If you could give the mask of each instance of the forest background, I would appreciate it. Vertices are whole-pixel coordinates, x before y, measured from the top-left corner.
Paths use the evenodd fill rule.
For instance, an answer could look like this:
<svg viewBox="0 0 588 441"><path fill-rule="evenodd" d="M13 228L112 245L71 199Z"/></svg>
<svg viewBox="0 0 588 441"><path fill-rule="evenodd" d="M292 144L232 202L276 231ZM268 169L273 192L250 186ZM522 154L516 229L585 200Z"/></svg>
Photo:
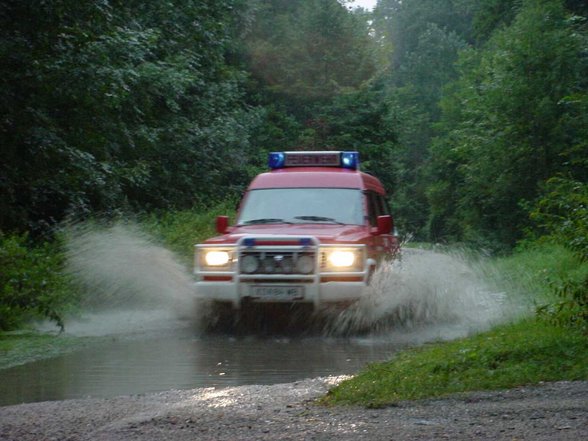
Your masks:
<svg viewBox="0 0 588 441"><path fill-rule="evenodd" d="M184 210L202 212L240 195L251 178L265 167L267 152L277 150L358 150L363 170L378 176L386 186L399 232L420 241L464 244L493 253L506 253L534 242L555 242L568 248L582 263L588 260L588 6L581 0L379 0L373 11L354 9L338 0L185 0L153 1L5 0L0 9L0 330L20 326L31 311L61 323L61 312L72 297L61 271L65 260L57 232L63 220L118 216L127 214L160 216ZM588 321L588 271L555 287L581 323Z"/></svg>

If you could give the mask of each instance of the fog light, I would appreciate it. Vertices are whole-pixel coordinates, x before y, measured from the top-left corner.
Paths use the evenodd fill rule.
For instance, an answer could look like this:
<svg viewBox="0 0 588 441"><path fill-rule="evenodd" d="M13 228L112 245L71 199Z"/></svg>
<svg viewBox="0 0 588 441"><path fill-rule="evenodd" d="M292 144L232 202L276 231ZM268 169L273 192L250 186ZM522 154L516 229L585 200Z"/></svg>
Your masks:
<svg viewBox="0 0 588 441"><path fill-rule="evenodd" d="M311 256L305 255L303 255L298 259L296 263L296 267L299 272L303 274L309 274L313 272L314 266L314 260Z"/></svg>
<svg viewBox="0 0 588 441"><path fill-rule="evenodd" d="M247 255L242 258L241 263L241 271L247 274L251 274L255 272L258 268L259 266L259 261L255 256L251 255Z"/></svg>

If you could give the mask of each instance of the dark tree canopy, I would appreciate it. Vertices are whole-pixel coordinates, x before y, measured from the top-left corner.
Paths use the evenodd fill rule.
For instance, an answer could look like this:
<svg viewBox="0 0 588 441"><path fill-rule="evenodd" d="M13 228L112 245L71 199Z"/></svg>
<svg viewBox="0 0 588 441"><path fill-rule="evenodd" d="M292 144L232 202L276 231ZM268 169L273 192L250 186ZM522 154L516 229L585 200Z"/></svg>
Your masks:
<svg viewBox="0 0 588 441"><path fill-rule="evenodd" d="M0 3L0 147L0 230L39 231L71 215L176 209L209 204L242 190L251 176L263 167L266 151L281 149L355 149L361 152L364 170L377 174L387 186L400 230L423 240L473 240L495 248L512 246L532 224L528 214L536 200L544 200L545 183L558 179L586 182L588 87L586 2L570 0L380 0L374 11L353 10L338 0L172 0L164 2L106 0L97 2L66 0L8 0Z"/></svg>
<svg viewBox="0 0 588 441"><path fill-rule="evenodd" d="M3 62L0 68L0 142L3 160L0 170L0 228L5 229L36 229L60 220L69 212L76 214L112 211L126 206L137 210L189 206L211 197L227 185L227 175L238 175L232 182L238 184L241 153L247 149L247 133L255 118L242 103L240 90L241 73L226 63L224 57L229 35L225 25L231 21L238 2L229 0L149 2L108 1L100 2L19 0L3 2L0 8L0 52Z"/></svg>

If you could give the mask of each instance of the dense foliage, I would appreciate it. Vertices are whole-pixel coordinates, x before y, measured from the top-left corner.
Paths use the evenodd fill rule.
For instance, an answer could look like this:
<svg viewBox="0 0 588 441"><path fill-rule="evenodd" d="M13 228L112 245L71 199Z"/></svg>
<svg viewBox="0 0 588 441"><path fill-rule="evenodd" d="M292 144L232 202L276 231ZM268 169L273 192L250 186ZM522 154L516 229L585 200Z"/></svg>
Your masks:
<svg viewBox="0 0 588 441"><path fill-rule="evenodd" d="M67 278L62 272L64 257L55 244L43 243L32 246L26 234L6 236L0 233L0 330L8 330L22 325L28 320L38 318L47 318L53 320L63 329L62 311L75 302L76 296L70 291Z"/></svg>
<svg viewBox="0 0 588 441"><path fill-rule="evenodd" d="M432 191L429 196L435 212L438 234L445 235L443 225L451 224L454 234L467 239L481 238L498 244L512 245L520 238L529 221L525 206L536 198L543 182L563 171L580 180L587 179L585 164L586 122L585 103L586 99L588 62L585 56L588 41L584 21L570 16L563 6L555 1L525 2L510 27L496 31L481 51L469 50L462 53L459 64L460 76L442 100L443 117L440 126L442 134L434 144L432 173L437 179L435 190L442 186L446 191Z"/></svg>
<svg viewBox="0 0 588 441"><path fill-rule="evenodd" d="M379 0L374 11L351 10L343 0L171 0L166 2L42 0L8 0L0 3L0 149L0 231L4 231L2 249L14 249L13 240L34 251L38 248L19 234L39 238L67 216L111 215L121 212L156 212L210 206L239 194L251 176L264 167L266 151L281 149L353 149L361 152L363 169L380 177L389 191L398 229L420 240L473 243L491 251L509 251L521 239L548 237L586 256L586 184L588 176L588 6L581 0ZM584 308L585 280L555 287L573 308Z"/></svg>
<svg viewBox="0 0 588 441"><path fill-rule="evenodd" d="M574 252L577 257L584 263L582 267L583 271L577 271L569 276L559 280L551 281L551 286L558 297L558 301L540 307L540 312L546 315L553 321L557 323L570 323L588 331L588 184L561 177L555 177L546 182L542 195L535 204L531 214L531 218L537 226L531 233L531 240L561 244Z"/></svg>
<svg viewBox="0 0 588 441"><path fill-rule="evenodd" d="M4 230L37 230L61 220L67 214L83 215L98 212L110 212L129 207L136 210L191 206L213 197L226 187L244 182L240 167L255 116L242 101L240 87L242 73L228 64L224 56L230 43L230 25L238 11L238 1L227 0L148 2L115 0L99 2L64 0L15 0L3 2L0 6L0 135L3 162L0 168L0 227Z"/></svg>

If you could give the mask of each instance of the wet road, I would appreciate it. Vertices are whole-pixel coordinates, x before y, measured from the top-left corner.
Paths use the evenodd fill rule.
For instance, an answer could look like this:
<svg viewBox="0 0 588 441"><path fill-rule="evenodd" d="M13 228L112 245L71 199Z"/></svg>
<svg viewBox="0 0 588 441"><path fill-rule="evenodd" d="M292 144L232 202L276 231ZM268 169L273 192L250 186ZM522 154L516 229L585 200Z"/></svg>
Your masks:
<svg viewBox="0 0 588 441"><path fill-rule="evenodd" d="M368 363L389 358L396 349L392 343L366 338L334 338L316 337L300 338L269 336L250 336L240 337L221 335L195 336L190 329L176 330L160 333L148 333L138 336L114 336L82 350L55 358L31 363L2 371L0 386L0 405L89 397L109 397L177 389L188 389L200 387L220 387L253 384L275 384L322 376L355 373Z"/></svg>

